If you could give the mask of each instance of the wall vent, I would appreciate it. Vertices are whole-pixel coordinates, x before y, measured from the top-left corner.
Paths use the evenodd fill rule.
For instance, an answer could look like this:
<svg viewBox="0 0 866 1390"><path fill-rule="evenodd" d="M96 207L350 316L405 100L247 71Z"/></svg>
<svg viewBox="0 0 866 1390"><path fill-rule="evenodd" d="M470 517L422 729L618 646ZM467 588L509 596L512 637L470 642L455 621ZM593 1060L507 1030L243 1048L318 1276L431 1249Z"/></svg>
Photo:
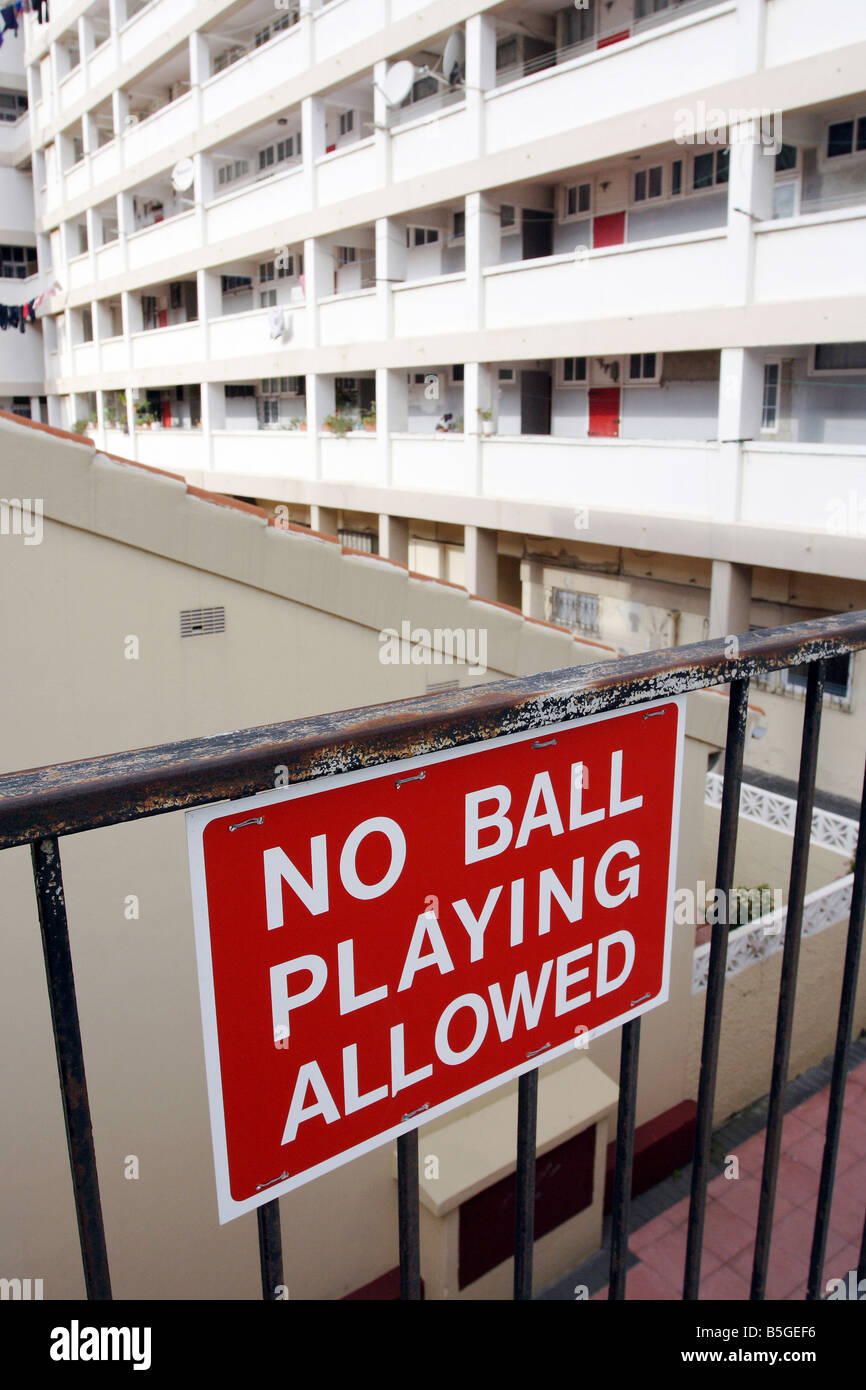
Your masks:
<svg viewBox="0 0 866 1390"><path fill-rule="evenodd" d="M180 616L180 634L182 638L209 635L225 632L225 610L223 606L218 607L188 610L182 610Z"/></svg>

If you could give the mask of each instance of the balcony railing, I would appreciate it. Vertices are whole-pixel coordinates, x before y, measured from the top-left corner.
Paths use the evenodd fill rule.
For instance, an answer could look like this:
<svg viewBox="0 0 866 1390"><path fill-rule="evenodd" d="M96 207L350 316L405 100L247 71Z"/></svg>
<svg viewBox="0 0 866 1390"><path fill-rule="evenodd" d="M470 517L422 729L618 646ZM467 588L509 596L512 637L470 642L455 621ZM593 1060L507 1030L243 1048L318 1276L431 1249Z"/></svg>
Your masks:
<svg viewBox="0 0 866 1390"><path fill-rule="evenodd" d="M751 1298L765 1298L780 1157L809 854L826 661L866 645L866 611L741 635L732 658L729 639L660 651L428 697L25 771L0 777L0 849L30 845L86 1290L89 1299L111 1299L111 1283L63 883L59 837L273 789L273 768L279 765L289 785L521 732L546 730L556 723L725 684L730 686L714 904L732 901L750 677L805 664L808 674L773 1065L752 1271ZM855 1003L866 897L866 787L864 783L825 1137L809 1261L808 1299L821 1297ZM730 925L727 909L715 907L708 958L700 1076L682 1298L694 1301L699 1292ZM608 1298L625 1299L641 1020L638 1016L622 1027ZM514 1298L532 1298L538 1070L519 1076L514 1243ZM418 1130L414 1127L398 1137L398 1215L401 1299L421 1299ZM257 1209L263 1299L275 1300L284 1288L279 1200L271 1200ZM860 1212L849 1240L861 1240Z"/></svg>

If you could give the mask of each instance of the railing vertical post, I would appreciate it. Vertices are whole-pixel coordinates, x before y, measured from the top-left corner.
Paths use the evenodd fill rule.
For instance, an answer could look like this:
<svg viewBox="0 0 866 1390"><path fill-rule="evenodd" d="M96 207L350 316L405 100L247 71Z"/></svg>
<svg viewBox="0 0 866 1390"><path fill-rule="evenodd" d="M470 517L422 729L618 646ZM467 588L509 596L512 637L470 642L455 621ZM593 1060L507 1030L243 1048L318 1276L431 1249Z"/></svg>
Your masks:
<svg viewBox="0 0 866 1390"><path fill-rule="evenodd" d="M713 1114L716 1084L728 942L728 914L726 906L720 914L716 908L712 929L704 1023L696 1123L695 1150L692 1172L683 1298L695 1301L698 1297ZM717 863L715 903L729 903L734 871L742 777L743 754L748 704L748 679L735 679L730 685L723 786Z"/></svg>
<svg viewBox="0 0 866 1390"><path fill-rule="evenodd" d="M750 1298L761 1301L765 1296L784 1115L784 1102L790 1051L812 822L814 791L824 683L825 663L819 659L809 666L804 715L796 811L773 1061Z"/></svg>
<svg viewBox="0 0 866 1390"><path fill-rule="evenodd" d="M847 1062L852 1032L854 1004L856 997L866 901L866 775L864 775L850 912L826 1130L809 1272L807 1298L814 1301L820 1298L823 1272L847 1076Z"/></svg>
<svg viewBox="0 0 866 1390"><path fill-rule="evenodd" d="M417 1301L421 1299L420 1276L420 1227L418 1133L416 1129L398 1137L398 1207L400 1286L400 1299L406 1301Z"/></svg>
<svg viewBox="0 0 866 1390"><path fill-rule="evenodd" d="M534 1221L536 1158L538 1069L520 1075L518 1083L518 1111L515 1198L514 1300L529 1301L532 1297L533 1275Z"/></svg>
<svg viewBox="0 0 866 1390"><path fill-rule="evenodd" d="M626 1283L636 1108L637 1084L641 1021L639 1017L625 1024L622 1030L619 1093L611 1232L611 1251L608 1296L609 1300L624 1300L626 1295Z"/></svg>
<svg viewBox="0 0 866 1390"><path fill-rule="evenodd" d="M257 1217L262 1293L263 1301L274 1301L278 1299L278 1289L282 1289L284 1282L280 1217L279 1199L276 1199L257 1208Z"/></svg>
<svg viewBox="0 0 866 1390"><path fill-rule="evenodd" d="M93 1300L108 1300L112 1297L89 1102L76 997L58 841L54 835L33 842L31 852L55 1047L58 1067L87 1298Z"/></svg>

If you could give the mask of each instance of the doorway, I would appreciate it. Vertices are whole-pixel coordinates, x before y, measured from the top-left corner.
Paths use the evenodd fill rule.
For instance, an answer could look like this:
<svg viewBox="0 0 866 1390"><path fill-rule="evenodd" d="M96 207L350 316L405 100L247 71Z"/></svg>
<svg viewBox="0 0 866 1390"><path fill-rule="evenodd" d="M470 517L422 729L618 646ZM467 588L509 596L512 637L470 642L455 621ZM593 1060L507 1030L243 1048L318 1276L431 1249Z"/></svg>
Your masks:
<svg viewBox="0 0 866 1390"><path fill-rule="evenodd" d="M588 435L592 437L619 437L620 409L620 401L621 391L619 387L611 388L595 388L589 390L589 420Z"/></svg>
<svg viewBox="0 0 866 1390"><path fill-rule="evenodd" d="M551 431L552 378L549 372L534 370L525 371L521 372L520 389L521 421L521 435L549 435Z"/></svg>

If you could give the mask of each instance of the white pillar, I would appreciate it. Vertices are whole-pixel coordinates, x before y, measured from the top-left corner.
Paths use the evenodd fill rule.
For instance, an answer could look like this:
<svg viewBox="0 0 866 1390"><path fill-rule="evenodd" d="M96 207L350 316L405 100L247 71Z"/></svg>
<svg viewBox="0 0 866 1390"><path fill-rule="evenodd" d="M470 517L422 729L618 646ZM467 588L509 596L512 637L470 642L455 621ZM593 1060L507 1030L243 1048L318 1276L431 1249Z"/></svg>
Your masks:
<svg viewBox="0 0 866 1390"><path fill-rule="evenodd" d="M739 512L744 443L760 438L763 395L763 366L764 354L762 349L722 348L720 366L718 434L719 440L719 462L712 474L711 516L714 521L732 522L737 520Z"/></svg>
<svg viewBox="0 0 866 1390"><path fill-rule="evenodd" d="M306 318L308 327L307 345L313 347L319 344L319 321L318 300L334 294L334 258L332 245L320 239L309 239L304 242L304 254Z"/></svg>
<svg viewBox="0 0 866 1390"><path fill-rule="evenodd" d="M495 388L494 371L489 363L465 363L464 369L464 445L466 452L466 488L470 495L481 495L481 475L483 428L482 417L478 411L491 410L495 429L499 394Z"/></svg>
<svg viewBox="0 0 866 1390"><path fill-rule="evenodd" d="M409 525L408 518L395 516L388 514L379 514L379 554L408 567L409 545Z"/></svg>
<svg viewBox="0 0 866 1390"><path fill-rule="evenodd" d="M499 206L482 193L470 193L465 199L465 269L467 285L468 330L480 330L484 329L484 287L483 268L497 263L500 249L500 219Z"/></svg>
<svg viewBox="0 0 866 1390"><path fill-rule="evenodd" d="M388 341L393 335L393 284L405 281L407 264L405 229L391 218L381 218L375 222L376 256L377 309L379 336Z"/></svg>
<svg viewBox="0 0 866 1390"><path fill-rule="evenodd" d="M479 158L485 153L486 135L486 107L483 93L495 87L496 75L496 26L494 14L486 13L472 16L466 22L466 70L465 74L467 113L467 128L471 131L475 147L471 154Z"/></svg>
<svg viewBox="0 0 866 1390"><path fill-rule="evenodd" d="M383 88L390 64L383 59L375 64L373 70L373 81L374 133L376 153L376 185L381 188L389 185L391 181L391 137L388 118L390 109L385 98Z"/></svg>
<svg viewBox="0 0 866 1390"><path fill-rule="evenodd" d="M304 97L301 102L301 120L303 175L305 183L305 206L309 209L316 208L317 201L316 161L324 155L326 146L325 100L321 96Z"/></svg>
<svg viewBox="0 0 866 1390"><path fill-rule="evenodd" d="M201 418L202 430L205 446L205 454L208 468L213 469L214 461L213 430L225 430L225 388L223 383L202 383L200 388L201 394Z"/></svg>
<svg viewBox="0 0 866 1390"><path fill-rule="evenodd" d="M543 567L540 562L523 560L520 566L520 572L522 595L521 602L522 612L526 617L546 621L545 591L543 581Z"/></svg>
<svg viewBox="0 0 866 1390"><path fill-rule="evenodd" d="M320 436L323 422L326 416L335 413L335 392L334 377L310 374L306 375L306 395L307 433L313 451L316 477L322 477L322 440ZM350 447L346 441L345 447Z"/></svg>
<svg viewBox="0 0 866 1390"><path fill-rule="evenodd" d="M379 457L379 479L383 485L390 486L393 478L391 434L408 430L408 389L405 369L377 368L376 373L376 402L377 438Z"/></svg>
<svg viewBox="0 0 866 1390"><path fill-rule="evenodd" d="M496 600L498 591L497 578L497 531L466 525L464 533L465 559L465 584L470 593L482 598Z"/></svg>
<svg viewBox="0 0 866 1390"><path fill-rule="evenodd" d="M738 0L737 15L737 30L734 48L741 73L750 75L761 70L764 66L766 15L766 0Z"/></svg>
<svg viewBox="0 0 866 1390"><path fill-rule="evenodd" d="M776 149L770 127L759 119L745 122L731 129L727 219L727 237L729 282L728 303L743 304L751 302L753 295L755 244L755 230L757 223L771 219L772 215Z"/></svg>
<svg viewBox="0 0 866 1390"><path fill-rule="evenodd" d="M312 504L311 509L311 529L325 535L336 536L338 531L338 509Z"/></svg>
<svg viewBox="0 0 866 1390"><path fill-rule="evenodd" d="M751 567L714 559L712 563L709 622L709 638L748 634L750 626L752 571Z"/></svg>

